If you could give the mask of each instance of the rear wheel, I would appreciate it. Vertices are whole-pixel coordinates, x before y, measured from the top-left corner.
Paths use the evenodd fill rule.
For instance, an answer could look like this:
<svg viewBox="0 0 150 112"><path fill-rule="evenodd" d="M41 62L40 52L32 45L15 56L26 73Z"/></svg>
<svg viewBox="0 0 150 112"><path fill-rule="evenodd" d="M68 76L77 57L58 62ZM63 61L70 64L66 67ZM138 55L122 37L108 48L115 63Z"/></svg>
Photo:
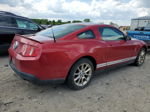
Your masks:
<svg viewBox="0 0 150 112"><path fill-rule="evenodd" d="M80 59L79 61L74 64L69 73L69 75L67 81L68 86L72 89L76 89L76 90L85 88L90 82L94 72L94 68L93 64L89 59L83 58L84 59Z"/></svg>
<svg viewBox="0 0 150 112"><path fill-rule="evenodd" d="M146 49L144 48L142 48L139 53L135 61L135 65L137 66L141 66L145 61L146 53Z"/></svg>

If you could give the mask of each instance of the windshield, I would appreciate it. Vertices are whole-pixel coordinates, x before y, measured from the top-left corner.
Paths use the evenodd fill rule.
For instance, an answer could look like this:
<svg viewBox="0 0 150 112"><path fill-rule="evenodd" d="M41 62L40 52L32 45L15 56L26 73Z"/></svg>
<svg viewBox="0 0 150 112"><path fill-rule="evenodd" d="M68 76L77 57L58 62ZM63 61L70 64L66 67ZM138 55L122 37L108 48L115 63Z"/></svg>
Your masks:
<svg viewBox="0 0 150 112"><path fill-rule="evenodd" d="M64 36L75 31L85 27L84 25L71 24L68 24L64 25L54 26L51 28L49 28L40 32L36 33L36 35L38 35L50 37L52 38L53 36L53 32L55 37L55 38L59 38Z"/></svg>

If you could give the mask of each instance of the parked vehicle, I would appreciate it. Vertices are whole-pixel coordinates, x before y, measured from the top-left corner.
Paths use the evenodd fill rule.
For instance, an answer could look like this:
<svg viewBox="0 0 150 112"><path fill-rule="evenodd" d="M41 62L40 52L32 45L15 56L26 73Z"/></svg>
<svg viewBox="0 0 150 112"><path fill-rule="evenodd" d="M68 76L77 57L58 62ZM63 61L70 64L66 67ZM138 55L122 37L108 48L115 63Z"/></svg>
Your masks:
<svg viewBox="0 0 150 112"><path fill-rule="evenodd" d="M144 27L139 27L135 28L135 31L143 31L144 29Z"/></svg>
<svg viewBox="0 0 150 112"><path fill-rule="evenodd" d="M146 44L142 41L133 39L132 41L130 37L124 35L121 31L116 28L112 26L106 25L91 24L81 23L76 24L70 24L55 26L51 28L42 31L33 35L26 35L24 36L16 35L9 50L10 58L10 65L13 70L21 77L26 80L36 83L48 83L46 82L55 83L61 83L66 82L70 88L77 89L82 89L88 85L91 80L95 70L100 70L118 66L124 64L129 64L133 63L138 66L142 65L144 62L147 49Z"/></svg>
<svg viewBox="0 0 150 112"><path fill-rule="evenodd" d="M136 28L135 31L127 31L128 36L129 36L136 39L141 40L147 43L147 44L150 49L150 23L148 24L144 27Z"/></svg>
<svg viewBox="0 0 150 112"><path fill-rule="evenodd" d="M0 12L0 52L7 51L10 46L11 43L16 33L17 34L22 34L20 35L28 34L32 34L42 30L44 28L39 25L30 20L30 19L16 15L12 13L1 11Z"/></svg>

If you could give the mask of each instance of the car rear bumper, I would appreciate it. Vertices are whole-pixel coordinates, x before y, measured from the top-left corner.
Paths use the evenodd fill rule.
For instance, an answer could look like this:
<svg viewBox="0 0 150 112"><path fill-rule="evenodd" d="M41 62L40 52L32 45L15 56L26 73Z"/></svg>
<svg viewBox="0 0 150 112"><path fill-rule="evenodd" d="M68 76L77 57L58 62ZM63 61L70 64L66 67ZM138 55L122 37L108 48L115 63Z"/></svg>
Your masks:
<svg viewBox="0 0 150 112"><path fill-rule="evenodd" d="M11 60L9 63L9 64L13 71L23 79L26 80L35 84L60 84L65 82L65 79L59 79L45 80L41 80L39 79L34 75L23 72L22 72L15 67L12 62Z"/></svg>

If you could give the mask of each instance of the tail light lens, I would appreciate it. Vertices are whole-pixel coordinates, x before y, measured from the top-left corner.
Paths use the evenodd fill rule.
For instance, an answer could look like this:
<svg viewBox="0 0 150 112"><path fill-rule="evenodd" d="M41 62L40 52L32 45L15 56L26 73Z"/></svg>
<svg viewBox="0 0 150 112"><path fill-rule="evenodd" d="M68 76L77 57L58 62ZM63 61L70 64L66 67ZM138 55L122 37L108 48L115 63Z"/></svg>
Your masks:
<svg viewBox="0 0 150 112"><path fill-rule="evenodd" d="M39 55L40 51L40 49L36 47L29 45L24 44L22 47L20 54L23 56L28 57L35 57Z"/></svg>

